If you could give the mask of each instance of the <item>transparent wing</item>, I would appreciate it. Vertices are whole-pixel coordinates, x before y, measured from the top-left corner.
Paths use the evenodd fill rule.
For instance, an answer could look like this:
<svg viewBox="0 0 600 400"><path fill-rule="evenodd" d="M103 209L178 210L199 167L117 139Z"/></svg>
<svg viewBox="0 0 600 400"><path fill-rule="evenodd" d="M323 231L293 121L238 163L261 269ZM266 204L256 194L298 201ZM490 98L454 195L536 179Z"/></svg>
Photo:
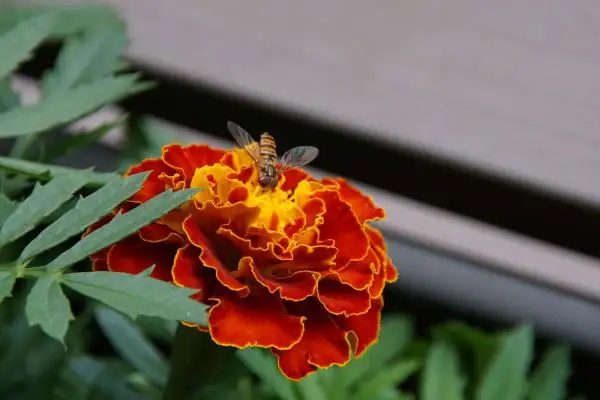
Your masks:
<svg viewBox="0 0 600 400"><path fill-rule="evenodd" d="M228 129L240 147L244 148L257 163L260 159L260 147L259 143L255 141L249 133L244 129L232 121L228 121L227 124Z"/></svg>
<svg viewBox="0 0 600 400"><path fill-rule="evenodd" d="M280 162L280 167L281 171L293 168L301 167L306 165L313 161L318 155L319 151L316 147L310 146L299 146L291 149L285 152L282 156Z"/></svg>

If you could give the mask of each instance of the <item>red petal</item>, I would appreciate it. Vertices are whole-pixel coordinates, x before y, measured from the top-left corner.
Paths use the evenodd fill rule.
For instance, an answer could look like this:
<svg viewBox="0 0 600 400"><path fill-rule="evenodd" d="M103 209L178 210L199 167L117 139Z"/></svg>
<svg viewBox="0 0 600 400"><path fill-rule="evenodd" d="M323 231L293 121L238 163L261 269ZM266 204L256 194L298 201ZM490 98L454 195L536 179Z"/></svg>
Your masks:
<svg viewBox="0 0 600 400"><path fill-rule="evenodd" d="M343 314L347 316L365 313L371 307L371 299L368 290L358 291L347 285L332 279L322 279L319 283L317 292L319 301L331 314Z"/></svg>
<svg viewBox="0 0 600 400"><path fill-rule="evenodd" d="M341 282L346 284L357 290L364 290L372 284L374 278L373 273L378 267L379 261L377 258L373 249L369 249L369 252L364 260L350 262L346 267L336 272Z"/></svg>
<svg viewBox="0 0 600 400"><path fill-rule="evenodd" d="M216 277L222 285L231 290L240 291L247 294L249 290L248 286L242 283L235 278L230 271L221 261L208 240L193 219L192 216L188 216L184 221L182 225L184 231L189 241L201 250L200 259L206 267L213 269L216 273Z"/></svg>
<svg viewBox="0 0 600 400"><path fill-rule="evenodd" d="M167 181L160 176L171 176L175 175L176 171L164 163L161 159L150 158L144 160L138 165L131 167L126 173L127 176L146 171L151 171L140 190L129 199L129 201L140 203L144 203L157 195L165 191Z"/></svg>
<svg viewBox="0 0 600 400"><path fill-rule="evenodd" d="M339 178L334 180L328 179L323 180L324 184L337 183L342 200L348 203L352 208L361 223L369 221L379 220L385 218L385 212L382 208L376 207L371 197L367 196L351 185L344 179Z"/></svg>
<svg viewBox="0 0 600 400"><path fill-rule="evenodd" d="M314 194L314 196L321 199L325 202L326 210L323 223L319 228L321 241L331 239L335 241L335 245L339 251L338 256L341 259L350 261L363 259L367 253L369 246L369 241L364 229L348 204L340 200L339 193L332 191L322 191Z"/></svg>
<svg viewBox="0 0 600 400"><path fill-rule="evenodd" d="M307 271L299 271L295 272L290 275L282 277L264 275L256 266L252 258L248 257L244 257L240 260L239 271L242 276L250 276L266 288L272 295L279 291L279 295L282 299L292 301L301 301L313 295L316 290L318 281L315 273Z"/></svg>
<svg viewBox="0 0 600 400"><path fill-rule="evenodd" d="M194 144L186 146L182 146L178 144L163 146L162 158L166 164L179 171L183 174L184 178L188 185L191 181L197 168L218 163L222 157L227 153L223 150L214 149L207 145Z"/></svg>
<svg viewBox="0 0 600 400"><path fill-rule="evenodd" d="M356 357L362 355L368 348L370 346L376 342L379 336L381 320L381 311L383 307L383 300L380 298L372 300L372 306L366 314L347 317L339 316L333 317L338 325L345 330L354 334L356 341L356 346L354 352Z"/></svg>
<svg viewBox="0 0 600 400"><path fill-rule="evenodd" d="M386 280L386 268L381 268L375 275L372 283L368 290L371 298L379 298L382 294L385 286Z"/></svg>
<svg viewBox="0 0 600 400"><path fill-rule="evenodd" d="M307 172L297 168L287 170L282 173L284 180L282 186L281 184L281 189L285 191L294 191L300 182L307 179L309 176Z"/></svg>
<svg viewBox="0 0 600 400"><path fill-rule="evenodd" d="M390 259L388 259L386 264L385 267L385 278L387 282L392 283L396 282L398 279L398 272L396 268L392 263Z"/></svg>
<svg viewBox="0 0 600 400"><path fill-rule="evenodd" d="M107 262L109 271L138 274L148 269L150 266L155 265L151 277L165 281L171 282L171 270L174 262L174 258L178 248L165 242L149 244L143 241L137 235L126 239L114 245L108 253Z"/></svg>
<svg viewBox="0 0 600 400"><path fill-rule="evenodd" d="M301 340L290 349L283 351L273 351L278 357L278 365L282 373L291 380L299 380L320 368L328 368L334 365L343 366L349 362L351 355L351 349L346 337L346 333L336 325L331 317L316 307L313 312L307 313L307 319L305 323L305 330Z"/></svg>
<svg viewBox="0 0 600 400"><path fill-rule="evenodd" d="M198 293L194 294L192 298L205 303L212 294L212 290L214 285L214 272L203 265L199 258L200 250L191 245L187 245L178 250L175 257L172 272L172 278L174 283L179 286L189 288L198 289Z"/></svg>
<svg viewBox="0 0 600 400"><path fill-rule="evenodd" d="M183 246L185 242L182 236L170 228L166 225L158 223L153 223L140 229L139 234L141 239L146 242L155 243L166 241L170 243L180 245L178 246Z"/></svg>
<svg viewBox="0 0 600 400"><path fill-rule="evenodd" d="M226 226L222 226L217 230L217 234L231 242L234 245L240 250L242 254L265 262L270 261L270 262L286 260L291 260L293 256L289 253L286 253L283 247L277 243L270 241L263 243L258 243L255 239L254 243L249 237L242 237L233 230L233 226L228 225Z"/></svg>
<svg viewBox="0 0 600 400"><path fill-rule="evenodd" d="M227 293L222 297L213 299L218 303L209 310L208 318L211 336L215 342L221 345L242 348L251 346L256 347L271 347L282 350L288 349L300 341L304 330L304 317L294 316L287 313L281 302L277 297L268 295L260 296L250 295L241 299L232 293Z"/></svg>

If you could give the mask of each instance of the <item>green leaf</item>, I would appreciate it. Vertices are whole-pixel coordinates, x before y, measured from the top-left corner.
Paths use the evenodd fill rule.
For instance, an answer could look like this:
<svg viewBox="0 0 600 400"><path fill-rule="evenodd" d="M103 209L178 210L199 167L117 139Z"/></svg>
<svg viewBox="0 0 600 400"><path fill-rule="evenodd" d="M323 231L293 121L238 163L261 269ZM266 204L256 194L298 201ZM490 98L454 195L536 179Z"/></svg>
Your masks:
<svg viewBox="0 0 600 400"><path fill-rule="evenodd" d="M567 391L566 384L571 373L570 358L570 350L568 346L564 345L558 345L551 348L546 352L540 364L534 373L530 381L528 392L528 400L560 400L566 398Z"/></svg>
<svg viewBox="0 0 600 400"><path fill-rule="evenodd" d="M29 197L25 199L7 219L0 229L0 247L5 244L17 239L32 230L40 221L51 213L72 197L73 193L83 187L88 180L88 174L84 171L75 174L61 176L40 187L38 183Z"/></svg>
<svg viewBox="0 0 600 400"><path fill-rule="evenodd" d="M114 121L102 124L94 129L90 131L67 135L63 138L53 142L50 147L43 156L43 160L53 160L70 153L73 151L95 144L98 142L120 124L124 118L120 118Z"/></svg>
<svg viewBox="0 0 600 400"><path fill-rule="evenodd" d="M44 332L64 344L64 337L68 329L69 321L74 318L71 312L69 301L64 294L56 277L50 276L46 276L37 280L34 286L31 290L27 298L27 302L25 308L25 313L31 326L39 324Z"/></svg>
<svg viewBox="0 0 600 400"><path fill-rule="evenodd" d="M0 115L0 137L16 137L41 132L72 121L84 116L107 104L122 98L149 89L151 85L137 82L138 76L134 74L128 74L115 77L105 77L88 84L83 84L68 90L60 90L55 92L32 105L13 109Z"/></svg>
<svg viewBox="0 0 600 400"><path fill-rule="evenodd" d="M306 377L300 381L295 383L296 388L302 399L307 400L329 400L324 389L322 388L317 374L313 374Z"/></svg>
<svg viewBox="0 0 600 400"><path fill-rule="evenodd" d="M83 171L77 169L34 162L29 161L0 156L0 170L27 175L42 180L49 180L61 176L73 174L79 174ZM108 173L94 172L86 170L89 175L89 179L85 186L92 187L97 187L102 186L119 177L119 175L114 173Z"/></svg>
<svg viewBox="0 0 600 400"><path fill-rule="evenodd" d="M462 400L464 396L465 379L460 372L459 357L458 353L455 348L451 344L443 342L437 342L429 350L424 370L421 376L420 399L425 400Z"/></svg>
<svg viewBox="0 0 600 400"><path fill-rule="evenodd" d="M0 226L3 225L6 220L12 213L17 206L17 204L12 201L7 197L4 194L0 193Z"/></svg>
<svg viewBox="0 0 600 400"><path fill-rule="evenodd" d="M154 316L169 320L177 320L206 325L206 306L188 297L197 290L178 287L170 283L147 277L123 273L100 271L98 272L76 273L65 274L60 278L62 283L81 293L104 303L118 310L134 319L139 315Z"/></svg>
<svg viewBox="0 0 600 400"><path fill-rule="evenodd" d="M292 382L282 375L277 366L274 357L257 348L248 348L240 350L236 353L239 359L245 364L247 368L260 377L263 382L267 385L278 395L281 400L296 400L297 398L292 388Z"/></svg>
<svg viewBox="0 0 600 400"><path fill-rule="evenodd" d="M102 306L98 306L95 311L97 321L101 329L121 357L156 384L160 386L165 385L169 369L168 365L163 356L132 321L121 314L109 308Z"/></svg>
<svg viewBox="0 0 600 400"><path fill-rule="evenodd" d="M123 179L116 179L85 198L79 200L74 208L65 213L45 229L25 247L19 259L22 261L30 259L56 245L63 242L84 230L89 226L111 212L116 206L136 193L149 173L139 173Z"/></svg>
<svg viewBox="0 0 600 400"><path fill-rule="evenodd" d="M10 78L5 78L0 80L0 112L6 111L16 107L20 105L20 100L18 96L12 88Z"/></svg>
<svg viewBox="0 0 600 400"><path fill-rule="evenodd" d="M156 196L147 202L124 214L119 214L107 224L91 233L68 250L59 256L47 265L48 270L59 270L67 267L107 247L136 232L141 228L149 224L189 200L191 196L199 191L198 189L187 189L174 192L166 191Z"/></svg>
<svg viewBox="0 0 600 400"><path fill-rule="evenodd" d="M498 350L486 371L477 389L475 398L478 400L519 400L524 398L526 387L527 389L527 374L532 358L533 336L533 329L529 326L524 326L518 328L504 337L501 342Z"/></svg>
<svg viewBox="0 0 600 400"><path fill-rule="evenodd" d="M94 27L99 27L117 29L123 29L124 22L113 8L105 5L97 4L54 4L50 5L29 5L26 7L12 6L2 7L2 11L0 14L0 32L6 31L15 25L24 20L44 14L51 13L55 15L57 21L51 31L51 38L60 38L79 33L84 30Z"/></svg>
<svg viewBox="0 0 600 400"><path fill-rule="evenodd" d="M68 38L57 59L54 69L45 75L42 84L42 92L47 95L57 91L71 88L80 84L90 83L97 79L109 75L120 67L120 57L123 52L128 40L124 31L99 27L94 27L87 30L81 35L75 35Z"/></svg>
<svg viewBox="0 0 600 400"><path fill-rule="evenodd" d="M378 341L359 358L353 360L346 366L340 370L344 384L350 386L383 369L385 365L400 354L412 340L414 328L411 320L407 317L399 315L391 315L383 318L381 326L381 331ZM339 382L334 382L333 391L339 391Z"/></svg>
<svg viewBox="0 0 600 400"><path fill-rule="evenodd" d="M351 400L369 400L380 393L389 389L397 386L420 368L420 362L413 360L406 361L400 361L380 371L359 386L355 394L350 397Z"/></svg>
<svg viewBox="0 0 600 400"><path fill-rule="evenodd" d="M16 272L14 271L0 270L0 305L3 299L11 296L14 285L16 281Z"/></svg>
<svg viewBox="0 0 600 400"><path fill-rule="evenodd" d="M32 51L47 38L56 21L52 14L45 14L22 21L15 27L0 37L0 74L0 78L4 78L12 71L16 69L19 65L30 57Z"/></svg>

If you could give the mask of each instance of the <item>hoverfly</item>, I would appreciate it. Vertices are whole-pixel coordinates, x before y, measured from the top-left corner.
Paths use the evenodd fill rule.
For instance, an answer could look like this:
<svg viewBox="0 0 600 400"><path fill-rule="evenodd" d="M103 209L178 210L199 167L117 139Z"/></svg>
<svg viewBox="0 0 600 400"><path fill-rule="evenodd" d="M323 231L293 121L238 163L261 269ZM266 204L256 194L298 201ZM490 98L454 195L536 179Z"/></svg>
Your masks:
<svg viewBox="0 0 600 400"><path fill-rule="evenodd" d="M280 174L289 169L305 166L314 160L318 156L319 151L316 147L310 146L297 146L285 152L279 161L280 165L277 169L277 159L276 144L274 139L270 134L266 133L261 134L260 142L256 142L248 132L234 122L228 121L227 126L229 131L239 145L246 150L258 167L259 173L258 183L265 189L273 189L277 184Z"/></svg>

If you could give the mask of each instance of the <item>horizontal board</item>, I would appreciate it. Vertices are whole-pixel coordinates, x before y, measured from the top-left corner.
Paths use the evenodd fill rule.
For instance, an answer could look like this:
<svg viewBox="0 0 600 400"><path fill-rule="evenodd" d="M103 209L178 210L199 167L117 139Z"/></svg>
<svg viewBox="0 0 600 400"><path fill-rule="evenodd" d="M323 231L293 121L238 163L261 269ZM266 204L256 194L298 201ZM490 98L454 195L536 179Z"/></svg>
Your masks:
<svg viewBox="0 0 600 400"><path fill-rule="evenodd" d="M125 13L133 40L128 54L136 61L249 98L371 133L371 139L400 144L517 180L581 200L600 204L600 188L595 175L600 168L600 82L598 49L600 10L593 0L566 2L558 0L542 1L494 0L484 3L474 0L456 0L450 4L443 0L380 2L376 7L357 0L283 2L268 0L241 2L178 0L176 7L161 0L107 0Z"/></svg>

